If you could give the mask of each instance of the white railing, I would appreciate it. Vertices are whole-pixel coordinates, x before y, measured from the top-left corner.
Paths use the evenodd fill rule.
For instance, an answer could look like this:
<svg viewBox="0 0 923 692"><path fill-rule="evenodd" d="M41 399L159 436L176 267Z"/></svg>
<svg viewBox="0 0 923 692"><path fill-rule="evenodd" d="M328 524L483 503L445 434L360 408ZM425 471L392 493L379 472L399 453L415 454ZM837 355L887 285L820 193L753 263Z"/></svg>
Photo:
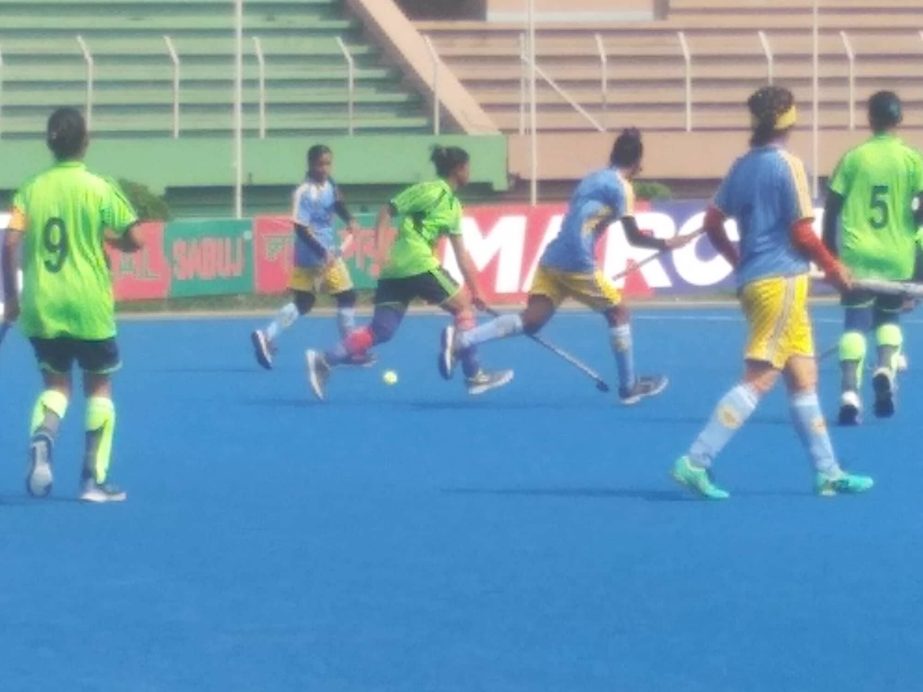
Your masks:
<svg viewBox="0 0 923 692"><path fill-rule="evenodd" d="M856 124L856 119L855 104L856 100L855 79L856 56L846 30L839 31L846 54L848 62L848 108L849 130L855 130Z"/></svg>
<svg viewBox="0 0 923 692"><path fill-rule="evenodd" d="M527 72L528 58L526 44L526 37L525 33L520 33L519 38L520 79L519 123L519 134L524 135L526 131L526 114L528 101L527 90L528 77Z"/></svg>
<svg viewBox="0 0 923 692"><path fill-rule="evenodd" d="M354 134L354 111L355 89L355 63L354 58L341 38L337 36L336 40L338 45L347 65L347 112L348 132L349 136Z"/></svg>
<svg viewBox="0 0 923 692"><path fill-rule="evenodd" d="M2 121L3 99L3 76L4 65L3 60L2 49L0 49L0 136L2 136Z"/></svg>
<svg viewBox="0 0 923 692"><path fill-rule="evenodd" d="M441 98L439 80L440 62L438 54L429 36L423 36L424 40L426 44L430 57L432 65L432 79L431 88L433 100L433 133L438 136L441 132Z"/></svg>
<svg viewBox="0 0 923 692"><path fill-rule="evenodd" d="M86 43L81 35L77 35L76 39L81 49L86 67L86 93L85 118L87 129L91 131L92 123L93 95L95 66L94 59Z"/></svg>
<svg viewBox="0 0 923 692"><path fill-rule="evenodd" d="M594 36L598 55L600 62L600 78L601 100L601 108L604 125L607 125L608 115L608 56L601 34L597 33Z"/></svg>
<svg viewBox="0 0 923 692"><path fill-rule="evenodd" d="M685 67L684 71L685 83L685 129L687 132L692 131L693 124L692 113L692 57L688 42L683 31L678 31L677 35L682 53Z"/></svg>
<svg viewBox="0 0 923 692"><path fill-rule="evenodd" d="M762 29L757 33L762 46L767 63L767 81L769 85L772 85L774 81L774 56L766 33Z"/></svg>
<svg viewBox="0 0 923 692"><path fill-rule="evenodd" d="M535 73L546 83L565 101L595 129L602 133L606 131L602 124L595 118L563 89L557 82L540 67L533 63L528 66L534 69Z"/></svg>
<svg viewBox="0 0 923 692"><path fill-rule="evenodd" d="M261 41L259 37L254 36L252 39L258 67L258 103L259 125L259 139L266 139L267 123L266 109L267 111L265 56L262 47Z"/></svg>
<svg viewBox="0 0 923 692"><path fill-rule="evenodd" d="M163 38L172 63L172 106L173 120L172 124L173 138L179 138L180 130L180 59L172 40L168 35L164 35Z"/></svg>

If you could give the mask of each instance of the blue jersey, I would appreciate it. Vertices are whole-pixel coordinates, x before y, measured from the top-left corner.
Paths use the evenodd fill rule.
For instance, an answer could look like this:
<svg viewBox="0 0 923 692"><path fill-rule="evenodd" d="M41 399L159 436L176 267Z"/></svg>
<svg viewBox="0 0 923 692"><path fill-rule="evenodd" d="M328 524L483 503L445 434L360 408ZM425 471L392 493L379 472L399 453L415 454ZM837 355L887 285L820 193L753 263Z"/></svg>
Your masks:
<svg viewBox="0 0 923 692"><path fill-rule="evenodd" d="M293 221L308 228L313 235L328 251L335 252L337 248L333 225L334 208L339 198L337 187L332 178L321 184L308 179L295 190L293 205ZM296 235L294 256L295 266L311 268L323 265L324 259L320 254Z"/></svg>
<svg viewBox="0 0 923 692"><path fill-rule="evenodd" d="M759 279L778 276L785 277L803 274L809 271L809 260L794 247L791 238L791 229L796 222L815 217L804 166L801 160L776 145L752 148L736 161L720 186L713 203L725 216L736 218L740 237L740 263L737 269L737 283L739 287Z"/></svg>
<svg viewBox="0 0 923 692"><path fill-rule="evenodd" d="M622 178L616 169L608 168L590 174L579 183L572 195L558 235L548 245L540 261L541 266L567 272L590 272L595 270L595 248L597 240L606 230L612 221L634 213L634 196L631 184Z"/></svg>

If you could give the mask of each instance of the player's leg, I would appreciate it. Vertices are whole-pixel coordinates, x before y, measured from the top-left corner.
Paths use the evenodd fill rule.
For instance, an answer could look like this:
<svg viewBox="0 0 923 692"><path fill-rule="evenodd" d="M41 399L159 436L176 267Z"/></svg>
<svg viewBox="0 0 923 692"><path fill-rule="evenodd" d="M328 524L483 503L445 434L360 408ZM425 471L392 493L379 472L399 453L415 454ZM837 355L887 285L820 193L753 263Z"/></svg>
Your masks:
<svg viewBox="0 0 923 692"><path fill-rule="evenodd" d="M409 277L400 279L383 279L379 281L375 295L375 307L372 319L368 325L353 330L337 344L323 352L312 350L306 351L306 359L309 382L314 393L321 400L325 399L326 386L332 368L363 357L373 345L388 342L399 328L412 296L413 288Z"/></svg>
<svg viewBox="0 0 923 692"><path fill-rule="evenodd" d="M452 315L453 323L450 327L442 332L442 342L437 362L440 373L445 379L451 379L456 359L461 364L469 394L476 395L504 385L513 380L513 370L486 371L481 368L478 358L476 344L455 349L456 334L462 336L477 326L474 307L466 291L444 270L440 267L420 276L416 286L416 296L432 305L438 305Z"/></svg>
<svg viewBox="0 0 923 692"><path fill-rule="evenodd" d="M875 394L874 412L877 417L891 417L895 411L895 394L897 387L896 379L898 370L898 360L902 352L903 336L900 324L900 314L902 307L902 298L893 296L880 296L876 298L873 314L873 324L877 345L877 364L872 381Z"/></svg>
<svg viewBox="0 0 923 692"><path fill-rule="evenodd" d="M602 312L609 328L609 342L616 362L620 385L619 396L622 404L631 405L639 402L642 398L654 396L664 391L668 384L668 378L663 375L637 375L635 369L633 343L629 310L624 301L620 300L607 306Z"/></svg>
<svg viewBox="0 0 923 692"><path fill-rule="evenodd" d="M535 334L551 319L563 297L553 277L540 267L533 282L528 298L526 307L522 312L505 314L466 330L458 330L454 324L447 327L442 331L440 365L440 371L448 380L453 372L457 355L475 347L483 343L524 333Z"/></svg>
<svg viewBox="0 0 923 692"><path fill-rule="evenodd" d="M788 311L788 316L781 328L775 350L785 361L784 369L789 396L790 411L793 424L813 464L816 474L816 491L822 495L833 495L838 493L861 492L871 487L872 481L867 477L845 474L837 461L817 393L818 372L814 349L812 328L807 308L808 284L807 276L797 279L794 299Z"/></svg>
<svg viewBox="0 0 923 692"><path fill-rule="evenodd" d="M251 333L251 340L257 362L266 369L271 369L273 354L276 348L275 343L281 333L290 327L298 318L310 312L316 302L315 287L315 270L308 268L295 266L289 284L291 295L291 300L280 308L266 326Z"/></svg>
<svg viewBox="0 0 923 692"><path fill-rule="evenodd" d="M817 363L813 356L796 355L791 358L786 366L785 372L789 395L790 408L793 424L805 449L808 453L816 472L816 490L820 495L829 496L838 494L862 492L871 488L874 483L870 477L846 473L841 467L837 460L816 391L817 375Z"/></svg>
<svg viewBox="0 0 923 692"><path fill-rule="evenodd" d="M842 425L857 425L861 419L861 386L867 349L866 334L872 326L872 314L874 297L863 291L853 291L844 295L841 300L844 310L844 329L839 344L839 356L841 372L841 395L838 422Z"/></svg>
<svg viewBox="0 0 923 692"><path fill-rule="evenodd" d="M773 387L788 357L781 349L785 323L796 297L797 289L793 279L770 278L745 285L740 294L741 305L748 324L748 339L745 351L745 370L743 378L721 397L704 429L700 432L685 455L676 460L672 477L704 498L725 499L728 493L714 485L709 471L717 456L756 409L762 396Z"/></svg>
<svg viewBox="0 0 923 692"><path fill-rule="evenodd" d="M29 455L26 482L27 491L34 497L45 497L50 493L53 483L53 450L60 424L66 413L71 393L71 369L74 356L69 339L31 339L32 344L43 377L43 388L34 405L31 418Z"/></svg>
<svg viewBox="0 0 923 692"><path fill-rule="evenodd" d="M111 376L121 365L115 338L102 341L81 342L81 349L78 354L78 361L84 371L83 385L87 403L85 425L85 450L81 481L80 500L87 502L99 503L124 501L127 496L125 492L108 482L116 417L116 411L112 396Z"/></svg>

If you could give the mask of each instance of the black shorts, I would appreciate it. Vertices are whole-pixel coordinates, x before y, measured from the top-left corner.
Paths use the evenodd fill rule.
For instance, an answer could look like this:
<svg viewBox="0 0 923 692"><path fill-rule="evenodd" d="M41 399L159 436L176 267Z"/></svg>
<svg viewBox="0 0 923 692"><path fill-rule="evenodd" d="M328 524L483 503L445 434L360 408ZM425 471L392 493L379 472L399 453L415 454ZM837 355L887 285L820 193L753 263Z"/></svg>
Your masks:
<svg viewBox="0 0 923 692"><path fill-rule="evenodd" d="M40 369L59 374L66 374L70 372L75 361L83 371L94 374L108 374L122 367L117 343L115 338L95 341L74 339L65 336L57 338L30 338Z"/></svg>
<svg viewBox="0 0 923 692"><path fill-rule="evenodd" d="M375 292L374 301L375 305L399 304L406 307L415 299L419 299L435 305L441 305L457 294L461 286L441 267L428 272L403 278L388 278L380 279Z"/></svg>
<svg viewBox="0 0 923 692"><path fill-rule="evenodd" d="M876 312L887 313L898 313L902 311L904 301L904 297L899 295L888 295L878 294L868 291L859 289L844 293L841 297L841 304L844 308L851 309L861 309L868 308L872 309Z"/></svg>

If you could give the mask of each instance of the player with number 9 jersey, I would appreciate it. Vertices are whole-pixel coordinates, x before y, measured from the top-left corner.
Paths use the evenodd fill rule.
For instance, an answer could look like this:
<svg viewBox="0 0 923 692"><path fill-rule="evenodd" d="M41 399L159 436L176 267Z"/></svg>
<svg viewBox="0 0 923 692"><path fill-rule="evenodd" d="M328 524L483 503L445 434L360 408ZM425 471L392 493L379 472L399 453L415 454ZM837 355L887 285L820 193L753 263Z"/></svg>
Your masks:
<svg viewBox="0 0 923 692"><path fill-rule="evenodd" d="M118 186L88 171L83 161L63 160L25 183L14 196L9 231L23 233L22 269L23 275L20 327L25 336L44 338L68 337L83 340L102 340L116 335L113 288L106 256L103 248L105 232L109 229L121 234L138 220L134 210Z"/></svg>

